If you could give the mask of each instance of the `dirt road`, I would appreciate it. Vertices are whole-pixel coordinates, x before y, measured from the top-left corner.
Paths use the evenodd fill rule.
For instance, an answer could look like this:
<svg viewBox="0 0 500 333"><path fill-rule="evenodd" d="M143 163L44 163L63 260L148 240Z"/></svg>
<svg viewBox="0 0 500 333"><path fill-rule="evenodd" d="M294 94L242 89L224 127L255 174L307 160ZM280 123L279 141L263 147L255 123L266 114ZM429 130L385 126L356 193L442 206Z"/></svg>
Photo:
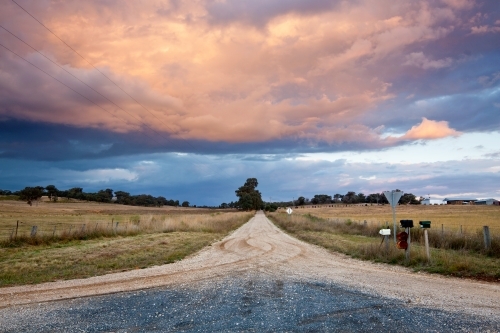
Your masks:
<svg viewBox="0 0 500 333"><path fill-rule="evenodd" d="M292 283L313 282L318 281L375 297L397 301L411 307L436 309L500 320L500 285L412 272L403 268L354 260L342 255L331 253L321 248L304 243L284 233L272 224L263 213L257 213L255 217L222 241L214 244L194 256L173 264L85 279L47 283L31 286L10 287L0 289L0 307L4 308L18 305L76 298L84 296L99 295L157 287L177 288L210 283L216 284L228 277L253 275Z"/></svg>

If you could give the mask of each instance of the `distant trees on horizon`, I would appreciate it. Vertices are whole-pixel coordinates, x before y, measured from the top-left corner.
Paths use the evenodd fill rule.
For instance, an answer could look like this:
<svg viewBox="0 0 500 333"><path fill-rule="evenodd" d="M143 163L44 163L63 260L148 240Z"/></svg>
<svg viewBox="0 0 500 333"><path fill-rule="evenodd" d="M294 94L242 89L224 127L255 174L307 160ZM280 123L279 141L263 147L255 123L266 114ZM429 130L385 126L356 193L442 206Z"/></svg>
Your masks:
<svg viewBox="0 0 500 333"><path fill-rule="evenodd" d="M84 192L83 188L75 187L68 190L59 190L53 185L49 185L45 187L40 186L32 187L26 187L22 190L12 192L9 190L0 190L0 195L17 195L20 200L24 200L31 205L36 201L41 199L42 196L47 196L51 201L56 202L61 198L68 198L87 201L106 203L114 203L126 205L151 207L174 206L174 207L181 206L179 200L167 199L163 196L155 197L147 194L133 195L127 192L121 191L114 191L108 188L97 192ZM182 204L183 207L189 207L189 201L184 201Z"/></svg>

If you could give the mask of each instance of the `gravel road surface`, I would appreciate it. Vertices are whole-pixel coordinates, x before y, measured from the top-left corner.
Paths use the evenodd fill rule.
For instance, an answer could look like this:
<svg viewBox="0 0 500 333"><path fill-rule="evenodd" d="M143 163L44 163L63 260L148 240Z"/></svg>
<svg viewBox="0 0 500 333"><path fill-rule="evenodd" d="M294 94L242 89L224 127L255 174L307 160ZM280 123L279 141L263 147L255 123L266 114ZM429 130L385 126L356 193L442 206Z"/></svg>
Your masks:
<svg viewBox="0 0 500 333"><path fill-rule="evenodd" d="M147 332L184 331L191 332L218 331L273 332L278 331L325 332L500 332L500 284L484 283L412 272L404 268L359 261L302 242L281 232L260 212L253 219L225 239L189 258L173 264L85 279L47 283L33 286L0 288L0 332Z"/></svg>

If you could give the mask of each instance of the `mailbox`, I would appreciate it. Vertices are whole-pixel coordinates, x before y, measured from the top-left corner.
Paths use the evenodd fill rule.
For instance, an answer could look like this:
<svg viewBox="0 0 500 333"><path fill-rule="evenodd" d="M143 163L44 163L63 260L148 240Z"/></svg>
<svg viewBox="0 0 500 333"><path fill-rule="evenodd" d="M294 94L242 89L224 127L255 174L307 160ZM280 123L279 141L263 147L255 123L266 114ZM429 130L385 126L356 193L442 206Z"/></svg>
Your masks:
<svg viewBox="0 0 500 333"><path fill-rule="evenodd" d="M396 237L397 241L396 245L398 249L405 249L405 251L408 247L408 242L407 244L408 237L408 233L404 232L401 232L397 233Z"/></svg>
<svg viewBox="0 0 500 333"><path fill-rule="evenodd" d="M419 223L421 228L430 228L431 226L431 221L420 221Z"/></svg>
<svg viewBox="0 0 500 333"><path fill-rule="evenodd" d="M414 227L413 222L413 220L400 220L401 227L404 228L412 228Z"/></svg>
<svg viewBox="0 0 500 333"><path fill-rule="evenodd" d="M381 229L379 232L380 235L385 236L390 236L391 234L391 230L389 229Z"/></svg>

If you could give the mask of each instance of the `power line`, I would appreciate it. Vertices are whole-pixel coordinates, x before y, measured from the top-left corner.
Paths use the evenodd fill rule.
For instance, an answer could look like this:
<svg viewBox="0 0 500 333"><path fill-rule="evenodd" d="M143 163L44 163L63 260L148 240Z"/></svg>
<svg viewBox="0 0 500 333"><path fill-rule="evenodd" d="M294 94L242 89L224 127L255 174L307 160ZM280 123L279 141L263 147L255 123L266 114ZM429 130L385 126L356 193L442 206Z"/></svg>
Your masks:
<svg viewBox="0 0 500 333"><path fill-rule="evenodd" d="M117 119L122 121L126 124L128 125L128 123L124 120L119 118L115 115L101 106L96 103L84 95L77 91L58 79L31 62L15 52L4 45L0 43L0 46L4 48L18 57L28 63L42 72L56 81L72 91L98 107L112 116ZM143 134L148 135L149 138L154 139L147 134L145 133Z"/></svg>
<svg viewBox="0 0 500 333"><path fill-rule="evenodd" d="M164 139L168 141L168 139L164 137L159 133L141 120L141 119L125 110L108 98L86 83L70 72L62 66L57 63L26 42L6 28L0 24L0 27L16 38L23 43L41 55L52 63L57 66L76 79L96 93L105 99L130 116L135 118L139 120L142 124L155 133Z"/></svg>
<svg viewBox="0 0 500 333"><path fill-rule="evenodd" d="M15 4L35 20L53 35L69 48L81 58L90 65L102 75L117 87L130 98L145 110L152 115L157 119L168 129L173 133L175 131L171 128L153 113L133 97L112 80L89 61L63 40L34 16L18 3L14 0L12 0ZM195 151L195 147L188 141L184 139L180 138L180 140L184 141Z"/></svg>

